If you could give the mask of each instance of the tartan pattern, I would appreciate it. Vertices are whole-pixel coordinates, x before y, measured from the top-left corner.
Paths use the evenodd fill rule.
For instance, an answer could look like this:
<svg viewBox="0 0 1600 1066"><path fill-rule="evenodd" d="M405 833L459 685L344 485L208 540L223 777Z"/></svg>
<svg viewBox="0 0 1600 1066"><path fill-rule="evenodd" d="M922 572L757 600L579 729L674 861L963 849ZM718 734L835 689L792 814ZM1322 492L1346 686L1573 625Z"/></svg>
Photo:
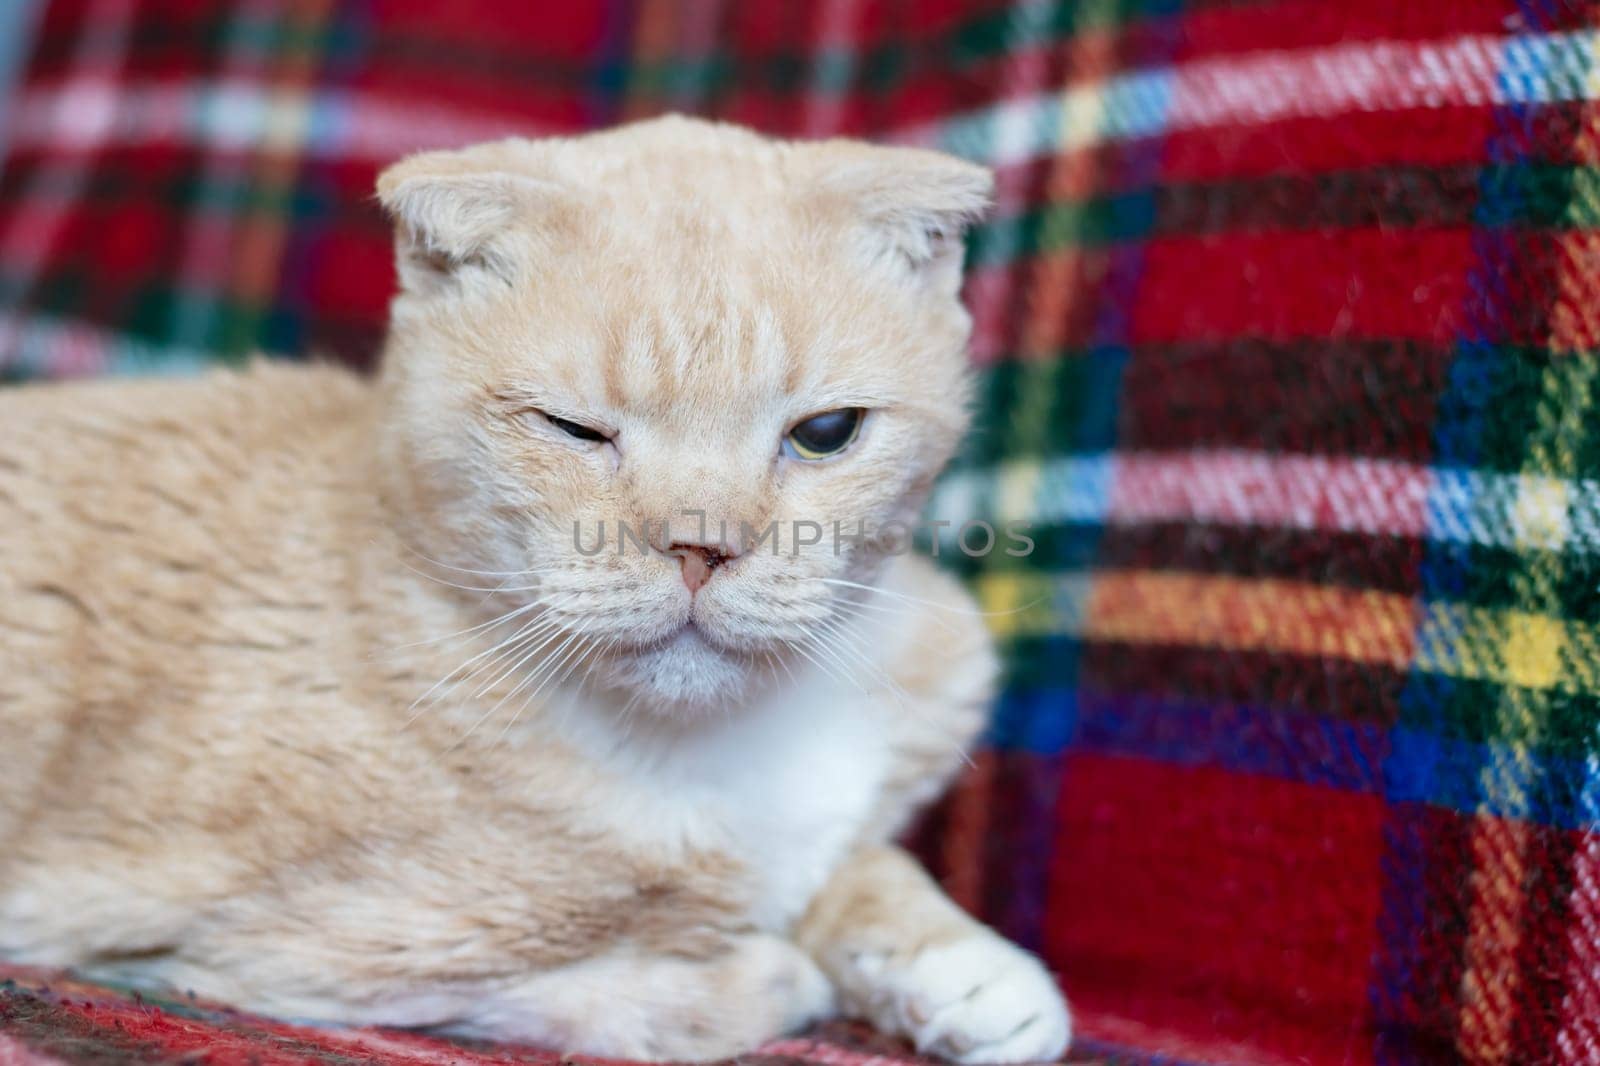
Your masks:
<svg viewBox="0 0 1600 1066"><path fill-rule="evenodd" d="M155 1066L399 1066L602 1066L607 1060L562 1055L534 1048L469 1041L456 1042L402 1030L313 1028L248 1015L183 993L154 999L132 991L90 984L61 973L0 966L0 1062L10 1066L67 1066L74 1063L138 1062ZM934 1066L934 1061L911 1055L900 1042L855 1023L834 1022L802 1035L774 1040L737 1060L740 1066ZM1069 1063L1107 1066L1185 1066L1177 1060L1094 1046L1092 1041L1073 1050Z"/></svg>
<svg viewBox="0 0 1600 1066"><path fill-rule="evenodd" d="M1007 651L1008 680L985 753L918 833L919 846L957 899L1045 957L1061 975L1088 1039L1196 1062L1600 1062L1600 423L1593 410L1600 364L1600 10L1578 0L826 0L802 6L659 0L561 5L245 0L235 5L58 0L47 9L0 173L0 372L15 378L180 369L263 350L295 358L314 348L363 366L376 350L391 283L388 230L368 196L376 167L404 151L498 135L583 129L674 108L727 118L781 134L846 134L941 147L998 166L998 209L971 242L969 290L984 397L977 433L932 503L935 517L1033 521L1034 555L968 560L951 539L940 553L972 580Z"/></svg>

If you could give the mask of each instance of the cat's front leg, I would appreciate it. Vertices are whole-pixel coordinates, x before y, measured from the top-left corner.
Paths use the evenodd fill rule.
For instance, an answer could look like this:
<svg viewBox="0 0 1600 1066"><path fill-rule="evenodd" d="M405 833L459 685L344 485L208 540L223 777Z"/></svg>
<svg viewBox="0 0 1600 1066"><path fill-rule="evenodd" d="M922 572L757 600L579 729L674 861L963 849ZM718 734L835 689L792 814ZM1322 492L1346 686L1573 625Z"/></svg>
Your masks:
<svg viewBox="0 0 1600 1066"><path fill-rule="evenodd" d="M776 936L749 934L735 937L711 956L653 955L623 948L529 978L483 996L462 1016L439 1028L456 1034L538 1045L565 1052L610 1058L664 1061L709 1061L726 1059L751 1051L767 1040L790 1033L835 1012L835 992L814 961L791 941Z"/></svg>
<svg viewBox="0 0 1600 1066"><path fill-rule="evenodd" d="M919 1049L965 1063L1005 1063L1051 1061L1064 1054L1070 1039L1071 1017L1055 982L1039 960L961 912L903 850L875 846L859 851L838 870L812 903L796 931L796 939L814 957L836 987L844 1013L867 1019L882 1029L909 1037Z"/></svg>

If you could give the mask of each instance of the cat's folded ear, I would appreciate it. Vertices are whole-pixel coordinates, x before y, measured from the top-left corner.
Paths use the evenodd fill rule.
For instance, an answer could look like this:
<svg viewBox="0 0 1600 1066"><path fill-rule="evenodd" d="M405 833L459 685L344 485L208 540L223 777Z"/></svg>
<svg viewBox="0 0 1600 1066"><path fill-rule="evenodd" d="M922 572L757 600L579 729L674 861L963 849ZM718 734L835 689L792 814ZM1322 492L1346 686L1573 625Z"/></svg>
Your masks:
<svg viewBox="0 0 1600 1066"><path fill-rule="evenodd" d="M533 227L526 225L561 202L565 194L560 185L540 175L537 148L531 141L510 140L459 151L428 152L408 157L384 170L377 179L377 196L396 223L396 266L404 290L420 295L434 294L469 275L488 275L508 282L516 276L518 254L524 251Z"/></svg>
<svg viewBox="0 0 1600 1066"><path fill-rule="evenodd" d="M910 267L915 277L943 295L954 296L960 287L964 233L970 224L985 214L991 205L994 183L991 170L940 152L916 148L875 146L854 141L836 140L805 145L799 152L806 180L828 211L843 211L864 233L875 253L894 256Z"/></svg>

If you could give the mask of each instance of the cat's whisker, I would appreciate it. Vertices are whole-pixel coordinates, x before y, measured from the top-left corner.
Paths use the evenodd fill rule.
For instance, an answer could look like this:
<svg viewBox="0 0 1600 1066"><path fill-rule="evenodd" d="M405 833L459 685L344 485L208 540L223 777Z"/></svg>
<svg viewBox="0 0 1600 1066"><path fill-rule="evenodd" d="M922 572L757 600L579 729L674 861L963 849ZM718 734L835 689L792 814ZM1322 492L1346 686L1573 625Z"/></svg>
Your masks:
<svg viewBox="0 0 1600 1066"><path fill-rule="evenodd" d="M439 568L456 572L489 577L506 577L513 578L532 575L541 572L537 567L519 571L497 571L473 569L454 565L430 557L408 544L402 541L401 545L407 551L421 560Z"/></svg>
<svg viewBox="0 0 1600 1066"><path fill-rule="evenodd" d="M467 730L441 753L441 758L450 754L466 743L475 732L504 706L506 702L547 669L554 658L576 641L579 635L575 633L568 633L565 641L558 645L557 652L541 664L510 691L503 696L469 726ZM518 661L518 666L527 661L528 655ZM537 654L537 650L529 655Z"/></svg>
<svg viewBox="0 0 1600 1066"><path fill-rule="evenodd" d="M643 695L642 691L636 690L618 712L618 716L624 726L618 745L625 744L631 736L636 719L633 713L634 709L642 699Z"/></svg>
<svg viewBox="0 0 1600 1066"><path fill-rule="evenodd" d="M854 589L885 596L906 602L925 606L958 611L964 610L951 605L912 596L875 585L838 578L818 577L814 579L818 583Z"/></svg>
<svg viewBox="0 0 1600 1066"><path fill-rule="evenodd" d="M830 645L839 656L848 654L861 666L865 667L874 678L888 687L897 697L905 696L904 690L885 672L875 663L848 642L853 635L845 620L834 617L821 620L818 624L818 639L832 636L834 639Z"/></svg>
<svg viewBox="0 0 1600 1066"><path fill-rule="evenodd" d="M829 670L812 655L807 647L808 635L804 634L799 638L790 642L789 648L804 659L824 677L835 681L839 680L836 674Z"/></svg>
<svg viewBox="0 0 1600 1066"><path fill-rule="evenodd" d="M415 574L428 580L444 586L467 591L494 594L536 591L540 589L542 585L499 586L467 585L449 581L426 572L401 561L400 565Z"/></svg>
<svg viewBox="0 0 1600 1066"><path fill-rule="evenodd" d="M884 623L884 619L875 614L867 614L860 610L867 605L852 601L835 601L833 617L842 621L865 621L871 623ZM919 612L915 612L908 608L886 608L891 619L908 619L912 628L925 621L934 623L949 631L951 627L948 621L935 618L927 618ZM934 647L923 640L910 636L910 643L934 655L941 655L941 650Z"/></svg>
<svg viewBox="0 0 1600 1066"><path fill-rule="evenodd" d="M595 666L604 660L621 642L623 638L623 633L619 632L592 657L589 668L589 672L586 676L586 680L590 679Z"/></svg>
<svg viewBox="0 0 1600 1066"><path fill-rule="evenodd" d="M833 676L863 697L872 697L871 690L851 667L838 653L819 638L813 636L808 642L808 646L817 654L833 664L836 669Z"/></svg>
<svg viewBox="0 0 1600 1066"><path fill-rule="evenodd" d="M542 663L502 699L490 713L539 679L536 686L529 690L521 705L496 739L496 745L521 714L549 685L559 674L564 678L576 664L582 660L584 635L574 632Z"/></svg>
<svg viewBox="0 0 1600 1066"><path fill-rule="evenodd" d="M901 707L914 707L914 699L889 675L863 653L840 640L836 640L832 646L837 654L855 664L869 675L870 679L880 684Z"/></svg>
<svg viewBox="0 0 1600 1066"><path fill-rule="evenodd" d="M526 699L530 700L537 696L556 675L566 663L582 655L585 647L584 642L588 639L584 634L574 631L569 634L569 638L556 647L508 696L514 695L534 685Z"/></svg>
<svg viewBox="0 0 1600 1066"><path fill-rule="evenodd" d="M448 673L414 701L408 710L413 712L405 725L411 725L428 708L416 709L443 685L450 683L449 692L453 692L462 685L518 655L532 643L560 628L560 620L543 615L525 624L511 635L492 647L478 653ZM558 601L548 601L534 605L554 610L563 604ZM506 672L496 676L478 695L503 679ZM487 657L489 661L473 666Z"/></svg>
<svg viewBox="0 0 1600 1066"><path fill-rule="evenodd" d="M554 684L558 688L575 679L578 686L586 685L590 680L596 660L612 648L618 638L614 637L599 648L583 649L566 668L560 678ZM576 675L580 667L584 671L580 677Z"/></svg>
<svg viewBox="0 0 1600 1066"><path fill-rule="evenodd" d="M842 614L847 610L858 614L872 612L894 618L909 620L915 624L926 622L936 625L946 632L953 632L955 628L951 619L929 615L920 605L893 603L883 604L873 603L860 599L842 599L833 600L833 608Z"/></svg>
<svg viewBox="0 0 1600 1066"><path fill-rule="evenodd" d="M923 599L880 587L836 578L815 578L819 583L861 590L889 597L904 602L960 615L984 618L1003 617L1026 612L1046 601L1048 597L1041 596L1026 604L1003 611L990 611L959 607L952 604Z"/></svg>
<svg viewBox="0 0 1600 1066"><path fill-rule="evenodd" d="M881 604L872 603L859 599L838 598L833 601L835 605L844 604L864 610L869 610L902 616L911 616L914 605L897 603Z"/></svg>
<svg viewBox="0 0 1600 1066"><path fill-rule="evenodd" d="M833 633L836 638L836 649L840 655L848 654L852 659L871 673L887 687L901 709L908 710L920 720L925 726L944 737L951 749L970 768L975 768L975 764L963 744L954 736L939 727L913 697L880 666L874 662L861 650L845 642L848 633L839 621L831 620L832 624L823 627L825 633Z"/></svg>
<svg viewBox="0 0 1600 1066"><path fill-rule="evenodd" d="M538 694L538 690L534 690L525 697L512 717L496 738L495 745L499 743L514 725L521 715L532 703ZM621 634L616 634L599 649L592 652L588 659L588 669L592 672L594 661L613 649L621 639ZM574 660L574 665L584 661L584 656L580 653ZM584 680L588 679L587 672ZM544 687L542 682L540 688Z"/></svg>
<svg viewBox="0 0 1600 1066"><path fill-rule="evenodd" d="M824 647L814 635L808 634L800 641L792 645L800 654L808 659L825 676L848 688L854 688L864 696L870 696L869 692L853 677L847 669L837 670L828 668L818 656L824 656ZM839 666L838 659L830 654L825 657ZM816 655L810 653L814 651Z"/></svg>
<svg viewBox="0 0 1600 1066"><path fill-rule="evenodd" d="M785 658L777 652L769 649L765 651L766 658L773 664L773 674L776 679L777 668L781 667L790 680L791 684L799 685L790 666Z"/></svg>
<svg viewBox="0 0 1600 1066"><path fill-rule="evenodd" d="M448 634L395 645L378 654L378 656L396 654L407 650L466 637L478 632L490 629L545 605L536 600L503 613L485 622Z"/></svg>
<svg viewBox="0 0 1600 1066"><path fill-rule="evenodd" d="M549 628L540 635L540 639L530 648L523 649L518 658L472 694L473 699L482 698L496 686L517 672L521 667L562 636L570 631L564 629L557 623L551 622ZM542 668L542 663L535 670Z"/></svg>
<svg viewBox="0 0 1600 1066"><path fill-rule="evenodd" d="M524 698L506 724L497 735L491 746L496 748L514 726L524 712L538 695L540 689L536 689L528 693ZM581 653L575 661L582 661ZM539 688L543 688L542 681Z"/></svg>
<svg viewBox="0 0 1600 1066"><path fill-rule="evenodd" d="M507 591L511 581L516 579L508 577L498 586L492 591L485 592L484 596L478 601L478 607L482 607L488 603L495 595Z"/></svg>
<svg viewBox="0 0 1600 1066"><path fill-rule="evenodd" d="M414 701L407 709L410 715L405 725L410 726L427 708L426 701L448 683L451 691L502 659L505 654L514 654L516 647L536 638L548 624L544 618L535 618L522 626L511 635L492 647L480 652L450 671ZM491 662L475 668L473 664L493 655Z"/></svg>

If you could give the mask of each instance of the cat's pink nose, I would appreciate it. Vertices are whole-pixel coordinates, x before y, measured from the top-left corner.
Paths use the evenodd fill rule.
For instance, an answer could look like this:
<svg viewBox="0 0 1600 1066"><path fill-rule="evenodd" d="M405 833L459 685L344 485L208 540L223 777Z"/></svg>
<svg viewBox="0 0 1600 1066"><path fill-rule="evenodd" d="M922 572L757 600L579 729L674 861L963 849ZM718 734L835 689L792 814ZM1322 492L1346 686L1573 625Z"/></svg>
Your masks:
<svg viewBox="0 0 1600 1066"><path fill-rule="evenodd" d="M713 571L733 557L721 548L695 544L675 543L667 551L679 557L683 581L691 594L697 593L709 580Z"/></svg>

